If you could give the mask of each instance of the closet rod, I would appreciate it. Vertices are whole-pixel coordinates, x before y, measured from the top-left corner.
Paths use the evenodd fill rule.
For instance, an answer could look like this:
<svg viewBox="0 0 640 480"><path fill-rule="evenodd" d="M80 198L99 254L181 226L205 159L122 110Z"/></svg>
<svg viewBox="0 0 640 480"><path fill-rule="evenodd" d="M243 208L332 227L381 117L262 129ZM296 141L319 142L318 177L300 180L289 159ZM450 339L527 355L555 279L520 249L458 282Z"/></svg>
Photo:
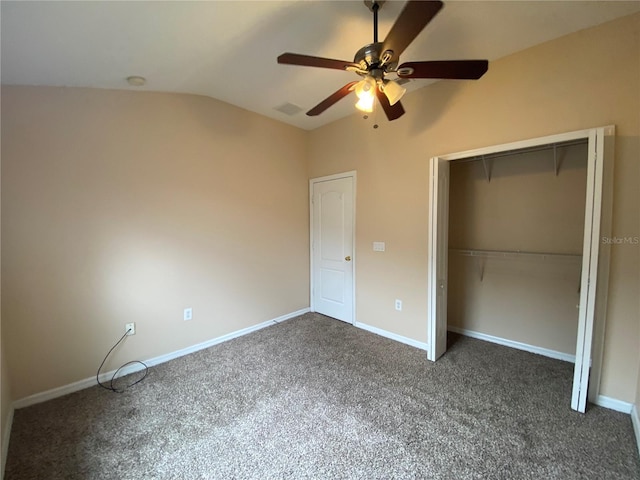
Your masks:
<svg viewBox="0 0 640 480"><path fill-rule="evenodd" d="M482 155L470 157L454 161L457 163L461 163L472 162L482 160L486 161L487 160L517 154L548 150L560 147L566 147L578 145L585 145L589 142L585 139L581 139L572 141L557 143L553 143L540 146L512 150L486 155Z"/></svg>
<svg viewBox="0 0 640 480"><path fill-rule="evenodd" d="M537 252L515 251L491 250L458 249L457 249L449 249L449 252L465 256L491 258L516 258L520 257L543 258L547 258L571 260L575 260L583 258L581 254L568 254L548 252Z"/></svg>

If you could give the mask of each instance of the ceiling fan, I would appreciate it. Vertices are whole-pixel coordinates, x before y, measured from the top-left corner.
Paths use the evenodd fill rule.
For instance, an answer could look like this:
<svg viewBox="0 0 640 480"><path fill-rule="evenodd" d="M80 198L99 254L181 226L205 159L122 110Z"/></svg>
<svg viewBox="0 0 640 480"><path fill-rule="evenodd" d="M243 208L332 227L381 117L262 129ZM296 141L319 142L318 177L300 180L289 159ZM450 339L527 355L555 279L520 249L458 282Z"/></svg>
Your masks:
<svg viewBox="0 0 640 480"><path fill-rule="evenodd" d="M421 78L426 79L479 79L488 69L488 60L462 60L409 62L399 65L399 57L408 46L443 7L442 1L409 0L383 42L378 42L378 10L386 2L382 0L364 0L365 5L373 12L373 43L366 45L356 52L353 62L325 58L293 53L284 53L277 58L279 64L297 65L351 71L361 76L362 80L348 83L307 112L307 116L317 116L353 91L359 99L356 107L365 112L372 112L375 98L379 101L388 119L394 120L406 113L399 100L406 91L398 82L384 77L389 74L394 73L401 79Z"/></svg>

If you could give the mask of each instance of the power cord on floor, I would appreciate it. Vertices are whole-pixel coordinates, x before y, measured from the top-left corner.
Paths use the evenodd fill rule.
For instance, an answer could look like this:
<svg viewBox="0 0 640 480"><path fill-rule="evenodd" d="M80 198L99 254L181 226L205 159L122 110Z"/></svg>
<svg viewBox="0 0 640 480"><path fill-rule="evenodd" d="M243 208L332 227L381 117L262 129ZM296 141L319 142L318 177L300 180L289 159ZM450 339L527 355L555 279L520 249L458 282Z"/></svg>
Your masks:
<svg viewBox="0 0 640 480"><path fill-rule="evenodd" d="M119 367L114 373L108 385L106 385L100 382L100 371L104 365L107 359L112 352L125 338L131 330L129 328L116 344L112 347L104 358L96 374L96 378L98 385L107 390L117 393L123 393L127 389L139 383L147 377L148 373L148 366L143 362L137 360L128 362ZM124 368L129 365L136 364L141 364L144 368L144 374L141 378L121 389L115 388L114 385L114 381L118 373Z"/></svg>

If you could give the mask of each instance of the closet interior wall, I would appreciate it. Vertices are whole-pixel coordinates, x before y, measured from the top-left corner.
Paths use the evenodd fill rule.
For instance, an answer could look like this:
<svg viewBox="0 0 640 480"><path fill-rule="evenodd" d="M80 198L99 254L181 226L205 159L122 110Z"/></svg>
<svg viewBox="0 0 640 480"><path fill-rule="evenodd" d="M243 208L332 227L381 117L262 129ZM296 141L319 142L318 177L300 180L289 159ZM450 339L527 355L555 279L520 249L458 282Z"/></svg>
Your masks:
<svg viewBox="0 0 640 480"><path fill-rule="evenodd" d="M448 325L454 329L475 332L550 350L569 356L575 355L582 251L583 245L587 166L587 144L583 143L553 146L526 152L515 152L492 157L453 161L450 166L448 314Z"/></svg>

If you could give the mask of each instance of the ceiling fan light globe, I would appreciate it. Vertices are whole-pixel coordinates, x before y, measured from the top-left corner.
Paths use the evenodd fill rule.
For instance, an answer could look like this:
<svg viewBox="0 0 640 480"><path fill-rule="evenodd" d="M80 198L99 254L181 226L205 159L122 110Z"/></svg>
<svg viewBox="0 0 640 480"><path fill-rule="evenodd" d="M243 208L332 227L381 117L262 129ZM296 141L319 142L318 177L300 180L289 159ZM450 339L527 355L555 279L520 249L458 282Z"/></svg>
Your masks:
<svg viewBox="0 0 640 480"><path fill-rule="evenodd" d="M393 105L399 101L400 101L406 92L406 89L394 81L390 80L384 83L383 92L389 101L390 105Z"/></svg>
<svg viewBox="0 0 640 480"><path fill-rule="evenodd" d="M356 84L355 88L355 92L359 99L365 96L369 96L373 98L373 90L376 86L375 80L371 77L368 76Z"/></svg>
<svg viewBox="0 0 640 480"><path fill-rule="evenodd" d="M370 113L373 112L374 97L371 93L371 95L365 95L361 96L356 104L356 108L364 112Z"/></svg>

